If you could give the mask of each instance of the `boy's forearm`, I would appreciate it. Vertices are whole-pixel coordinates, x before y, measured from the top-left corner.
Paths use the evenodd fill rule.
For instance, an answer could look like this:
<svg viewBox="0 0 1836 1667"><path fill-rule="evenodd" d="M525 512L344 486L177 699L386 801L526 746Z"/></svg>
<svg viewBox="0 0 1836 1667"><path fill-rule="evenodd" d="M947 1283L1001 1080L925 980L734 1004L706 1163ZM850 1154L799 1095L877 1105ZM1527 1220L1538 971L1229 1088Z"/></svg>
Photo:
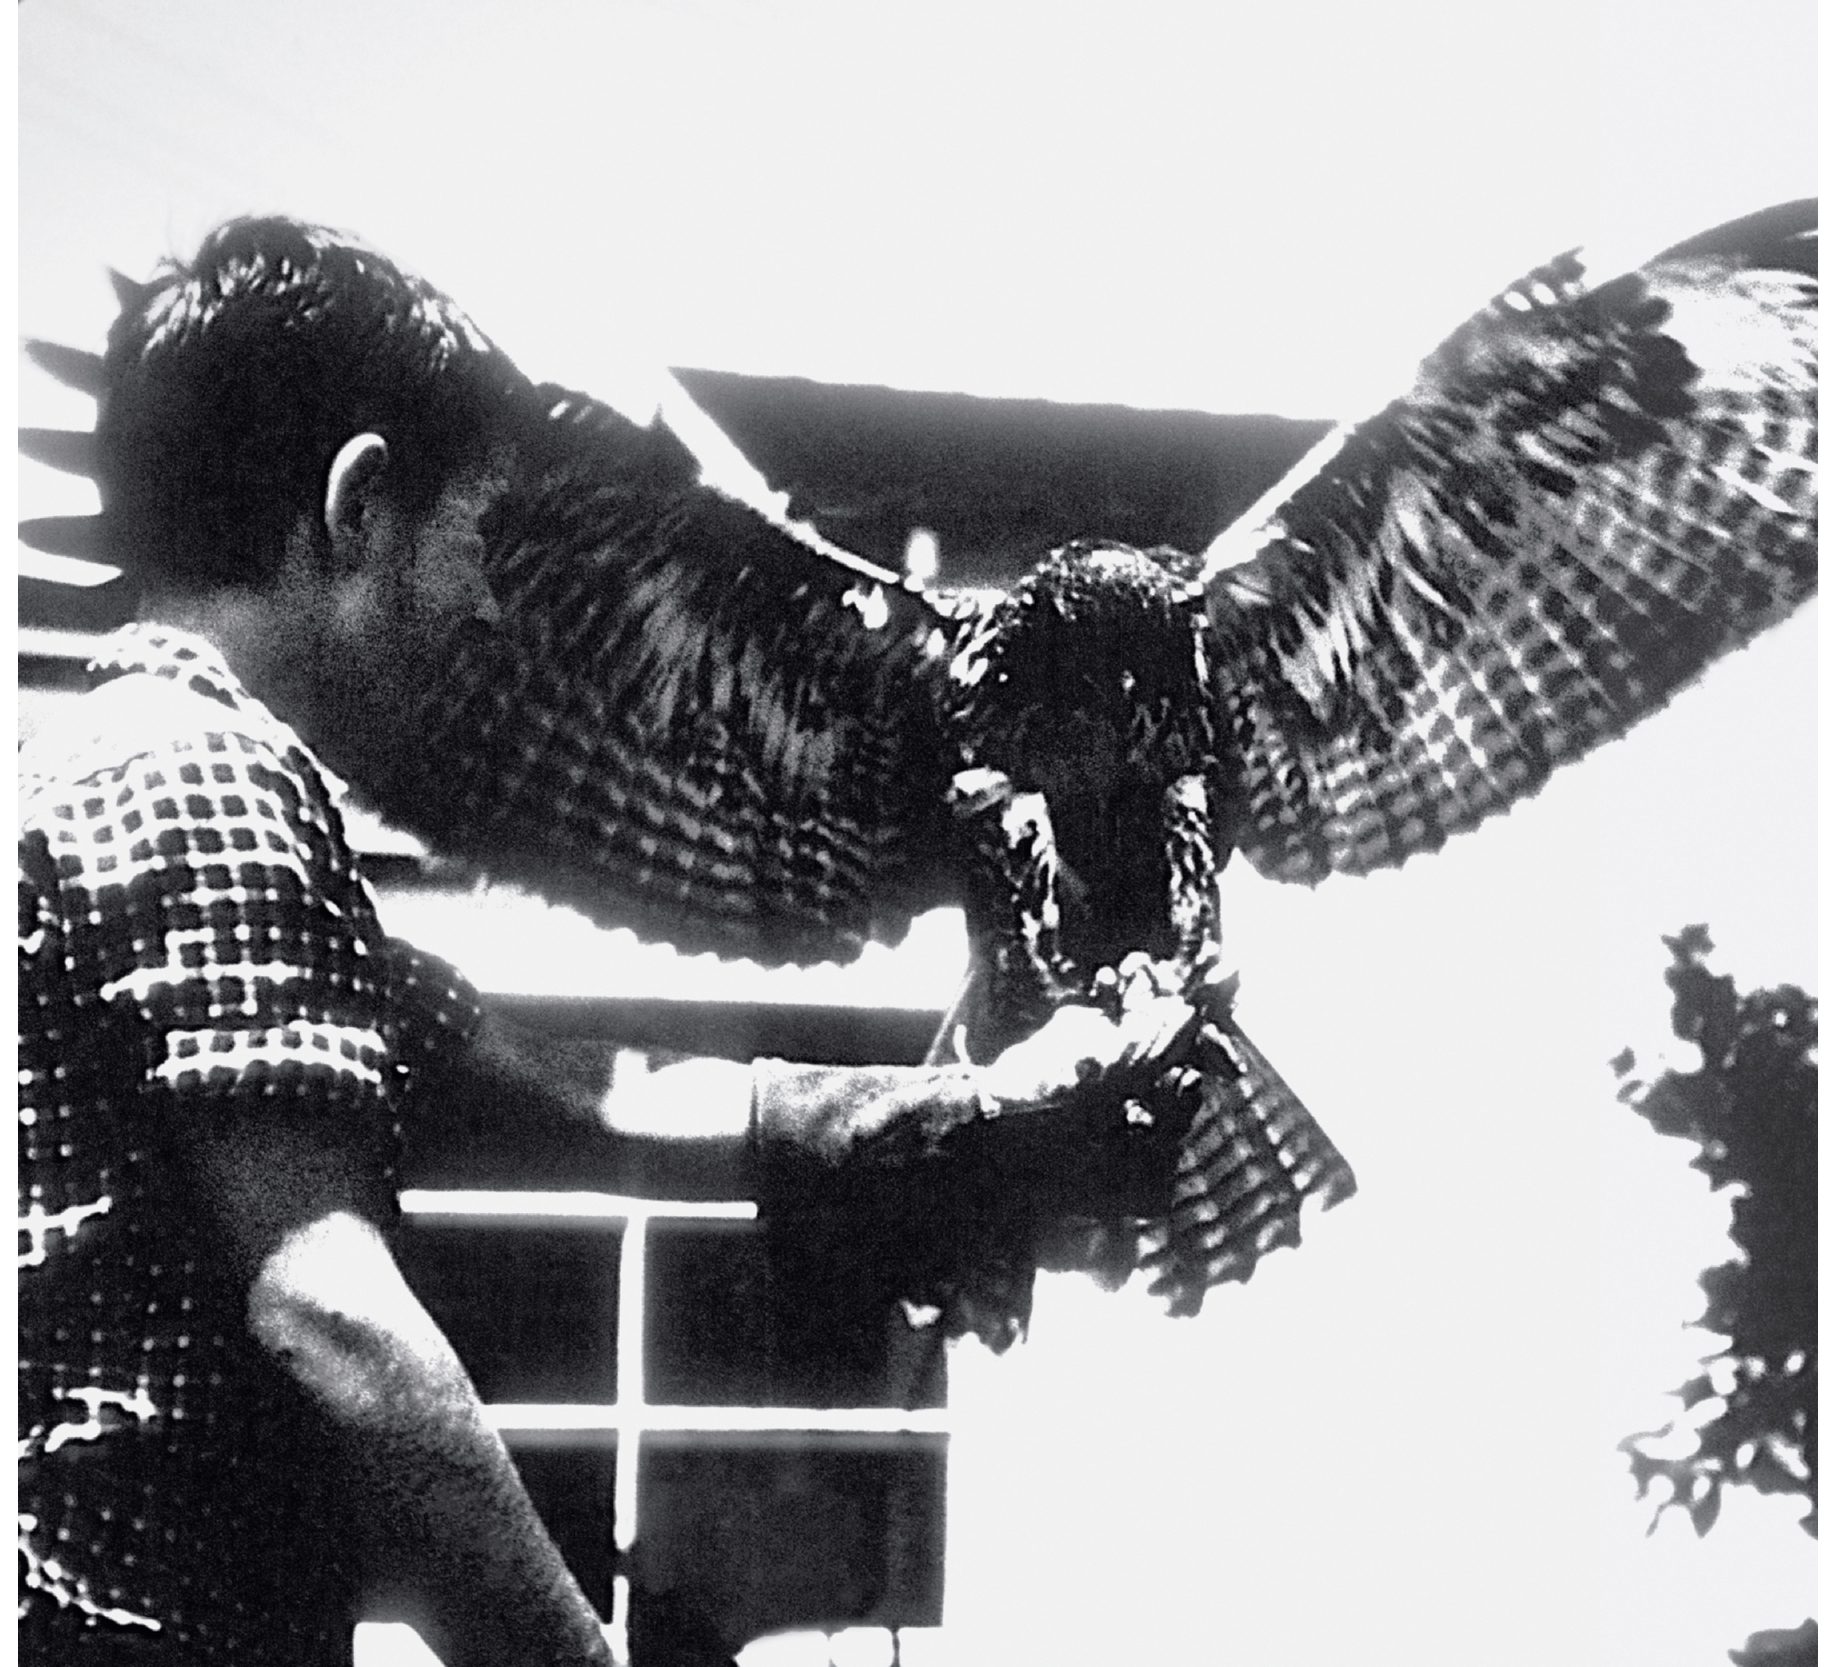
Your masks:
<svg viewBox="0 0 1836 1667"><path fill-rule="evenodd" d="M331 1438L360 1555L371 1586L391 1600L393 1613L414 1622L449 1667L478 1663L602 1663L610 1660L598 1619L573 1580L529 1501L503 1442L486 1422L472 1385L444 1337L407 1287L375 1227L339 1211L287 1236L263 1265L249 1293L252 1335L319 1409Z"/></svg>
<svg viewBox="0 0 1836 1667"><path fill-rule="evenodd" d="M405 1129L404 1183L411 1186L497 1186L604 1190L642 1197L729 1199L753 1195L748 1133L751 1114L751 1068L733 1061L647 1053L598 1039L554 1036L530 1030L492 1012L459 1067L440 1076Z"/></svg>
<svg viewBox="0 0 1836 1667"><path fill-rule="evenodd" d="M345 1465L373 1587L389 1601L389 1614L414 1624L447 1667L610 1663L600 1618L587 1603L524 1492L509 1454L474 1405L415 1427L345 1432Z"/></svg>
<svg viewBox="0 0 1836 1667"><path fill-rule="evenodd" d="M821 1170L861 1163L894 1167L935 1156L953 1131L998 1119L1020 1131L1074 1100L1121 1103L1122 1088L1143 1089L1192 1026L1189 1004L1166 997L1114 1022L1092 1008L1062 1008L1042 1030L981 1067L853 1067L734 1061L642 1052L601 1040L546 1036L489 1013L460 1067L442 1076L409 1126L403 1171L407 1185L583 1188L670 1199L758 1198L767 1169L781 1192L786 1159ZM1051 1151L1049 1128L1031 1143Z"/></svg>
<svg viewBox="0 0 1836 1667"><path fill-rule="evenodd" d="M978 1115L977 1073L968 1068L799 1065L777 1060L739 1062L625 1048L602 1040L549 1036L491 1014L480 1031L462 1072L443 1078L409 1128L403 1175L408 1185L486 1185L599 1189L633 1196L678 1199L757 1199L762 1161L777 1163L794 1147L821 1167L838 1166L880 1147L920 1146Z"/></svg>
<svg viewBox="0 0 1836 1667"><path fill-rule="evenodd" d="M392 1613L413 1623L447 1667L505 1663L609 1663L600 1619L579 1590L528 1498L502 1440L486 1423L474 1397L445 1394L437 1410L413 1422L355 1426L339 1431L339 1445L373 1588L392 1598Z"/></svg>

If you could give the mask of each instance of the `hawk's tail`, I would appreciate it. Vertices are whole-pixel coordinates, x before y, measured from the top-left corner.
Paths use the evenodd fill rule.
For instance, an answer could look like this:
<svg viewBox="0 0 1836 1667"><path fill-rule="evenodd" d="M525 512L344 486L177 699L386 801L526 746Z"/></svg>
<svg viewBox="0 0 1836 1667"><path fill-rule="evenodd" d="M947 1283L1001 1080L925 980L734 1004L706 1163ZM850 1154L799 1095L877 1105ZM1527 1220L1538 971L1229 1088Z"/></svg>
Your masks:
<svg viewBox="0 0 1836 1667"><path fill-rule="evenodd" d="M1218 986L1191 1061L1195 1074L1188 1089L1200 1099L1181 1141L1169 1215L1150 1235L1146 1260L1155 1294L1166 1296L1173 1314L1196 1314L1210 1286L1249 1279L1261 1257L1279 1246L1299 1244L1301 1207L1311 1199L1328 1209L1356 1192L1356 1181L1348 1164L1315 1119L1229 1013L1230 985Z"/></svg>
<svg viewBox="0 0 1836 1667"><path fill-rule="evenodd" d="M829 1198L804 1197L777 1240L778 1276L808 1312L816 1291L863 1279L885 1302L903 1298L908 1319L950 1338L973 1332L997 1352L1025 1334L1037 1268L1082 1271L1114 1290L1144 1269L1173 1314L1195 1314L1212 1285L1248 1279L1263 1256L1278 1246L1299 1244L1301 1208L1311 1199L1328 1208L1355 1192L1353 1172L1323 1130L1230 1014L1232 982L1199 986L1193 997L1204 1021L1170 1084L1172 1105L1154 1093L1155 1116L1123 1122L1109 1112L1090 1123L1052 1188L1031 1165L1032 1184L1016 1186L1012 1172L992 1163L975 1172L934 1168L923 1176L837 1175ZM1059 1139L1064 1126L1046 1119Z"/></svg>

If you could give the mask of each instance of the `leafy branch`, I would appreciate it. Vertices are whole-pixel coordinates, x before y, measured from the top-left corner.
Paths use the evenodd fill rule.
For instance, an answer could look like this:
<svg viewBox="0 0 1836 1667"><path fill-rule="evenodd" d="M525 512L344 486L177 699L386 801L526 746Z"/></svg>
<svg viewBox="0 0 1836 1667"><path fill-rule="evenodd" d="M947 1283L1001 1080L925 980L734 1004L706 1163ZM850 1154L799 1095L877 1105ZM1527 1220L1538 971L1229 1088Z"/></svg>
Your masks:
<svg viewBox="0 0 1836 1667"><path fill-rule="evenodd" d="M1629 1050L1612 1063L1625 1082L1618 1096L1663 1135L1691 1140L1701 1148L1690 1166L1707 1175L1713 1188L1738 1187L1730 1233L1739 1255L1700 1276L1707 1303L1699 1324L1730 1341L1676 1392L1686 1410L1701 1407L1710 1415L1698 1424L1696 1450L1683 1458L1658 1457L1647 1448L1676 1427L1635 1435L1623 1443L1643 1497L1660 1477L1671 1485L1659 1508L1686 1509L1698 1534L1706 1533L1720 1514L1722 1488L1734 1482L1767 1493L1803 1493L1812 1503L1803 1525L1815 1534L1817 1460L1816 1181L1817 1003L1795 986L1738 994L1731 978L1711 974L1702 963L1713 947L1705 927L1694 926L1665 941L1674 961L1665 978L1673 993L1672 1029L1701 1050L1703 1064L1693 1072L1668 1071L1650 1083L1629 1076L1636 1062Z"/></svg>

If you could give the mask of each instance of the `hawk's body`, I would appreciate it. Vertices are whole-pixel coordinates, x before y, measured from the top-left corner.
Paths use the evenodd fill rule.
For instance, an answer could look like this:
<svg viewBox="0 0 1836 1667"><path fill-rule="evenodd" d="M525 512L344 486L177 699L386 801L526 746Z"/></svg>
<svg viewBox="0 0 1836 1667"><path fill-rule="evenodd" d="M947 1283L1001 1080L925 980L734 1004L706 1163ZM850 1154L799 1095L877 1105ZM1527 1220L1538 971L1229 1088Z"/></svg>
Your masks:
<svg viewBox="0 0 1836 1667"><path fill-rule="evenodd" d="M492 529L492 575L506 630L454 659L405 755L422 767L357 785L438 849L679 946L780 962L846 958L938 903L966 906L975 961L973 997L960 1012L975 1048L993 1047L1133 951L1197 985L1217 942L1217 868L1235 848L1270 878L1305 881L1402 862L1536 790L1555 767L1622 731L1815 590L1815 204L1792 204L1719 229L1593 290L1570 255L1516 283L1429 357L1409 394L1315 450L1265 514L1251 513L1202 556L1086 545L1059 552L1006 596L928 594L700 486L692 458L663 427L640 430L592 401L551 389L543 440ZM1185 1136L1179 1176L1145 1226L1175 1304L1194 1309L1208 1282L1246 1276L1269 1244L1293 1239L1300 1200L1350 1191L1344 1162L1214 1001L1203 1107ZM1029 1241L1041 1227L1018 1199L1000 1232Z"/></svg>

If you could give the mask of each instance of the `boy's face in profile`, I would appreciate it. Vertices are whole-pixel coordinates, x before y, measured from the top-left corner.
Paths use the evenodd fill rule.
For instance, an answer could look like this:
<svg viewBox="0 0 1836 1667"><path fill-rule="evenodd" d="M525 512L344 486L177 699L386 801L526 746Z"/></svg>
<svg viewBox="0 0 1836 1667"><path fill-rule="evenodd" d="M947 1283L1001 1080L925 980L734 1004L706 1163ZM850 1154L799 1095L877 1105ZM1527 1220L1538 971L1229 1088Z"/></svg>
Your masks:
<svg viewBox="0 0 1836 1667"><path fill-rule="evenodd" d="M413 519L385 500L375 500L365 509L366 556L359 571L345 575L334 587L320 645L309 738L335 767L349 769L360 757L370 770L404 757L425 727L418 717L423 703L466 634L492 630L501 616L485 577L485 545L480 523L506 489L506 459L497 459L452 478L426 513Z"/></svg>
<svg viewBox="0 0 1836 1667"><path fill-rule="evenodd" d="M493 464L468 472L449 482L425 517L407 528L399 543L399 560L388 570L395 582L387 588L386 617L379 622L386 640L378 648L427 665L442 659L456 635L471 624L494 625L500 616L486 579L482 519L502 495L507 483L502 469Z"/></svg>

